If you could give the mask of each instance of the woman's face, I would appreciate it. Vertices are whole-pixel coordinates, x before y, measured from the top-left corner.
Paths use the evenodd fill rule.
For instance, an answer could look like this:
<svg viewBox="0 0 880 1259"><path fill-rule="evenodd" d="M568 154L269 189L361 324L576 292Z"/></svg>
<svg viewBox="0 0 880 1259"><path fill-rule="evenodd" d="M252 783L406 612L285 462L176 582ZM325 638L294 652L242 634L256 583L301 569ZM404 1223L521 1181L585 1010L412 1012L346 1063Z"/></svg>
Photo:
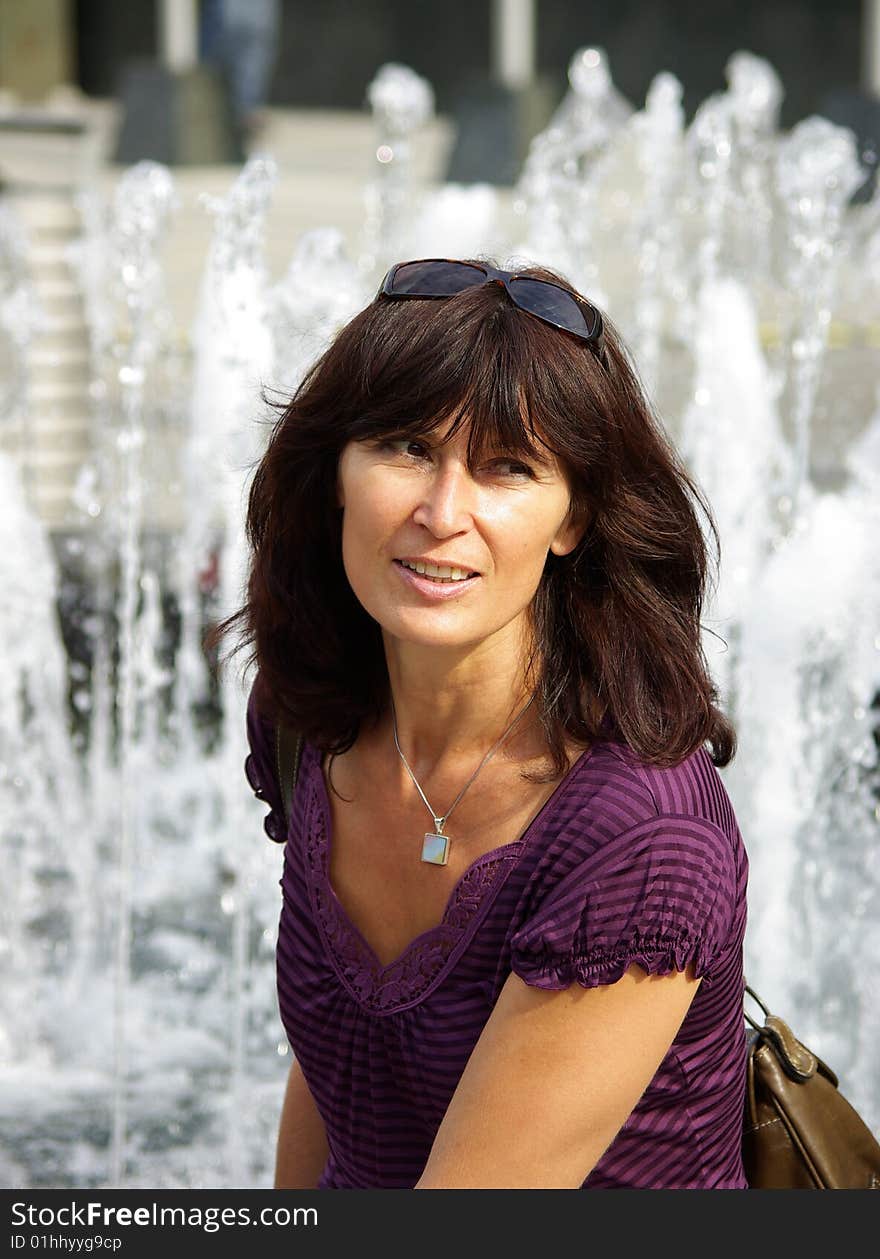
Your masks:
<svg viewBox="0 0 880 1259"><path fill-rule="evenodd" d="M485 641L518 620L525 630L525 613L539 584L549 550L560 557L574 549L583 531L569 522L570 490L556 459L542 450L548 462L507 458L499 451L484 455L478 467L469 470L466 460L467 428L463 426L451 441L441 446L442 433L427 434L422 438L381 438L348 443L340 455L337 480L338 502L343 509L342 550L346 576L359 602L387 634L404 641L438 647L464 647ZM409 570L402 562L426 561L444 566L445 581ZM447 571L454 566L471 577Z"/></svg>

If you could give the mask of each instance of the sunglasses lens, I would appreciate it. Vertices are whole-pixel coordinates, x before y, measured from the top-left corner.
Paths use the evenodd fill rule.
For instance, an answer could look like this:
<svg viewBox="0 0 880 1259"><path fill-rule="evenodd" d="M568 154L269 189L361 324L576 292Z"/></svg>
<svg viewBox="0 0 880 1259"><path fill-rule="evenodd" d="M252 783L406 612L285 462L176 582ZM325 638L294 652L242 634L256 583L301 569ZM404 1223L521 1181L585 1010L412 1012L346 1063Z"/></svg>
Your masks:
<svg viewBox="0 0 880 1259"><path fill-rule="evenodd" d="M510 290L522 308L556 325L583 336L594 339L599 329L599 313L580 304L565 290L542 281L519 277L510 281Z"/></svg>
<svg viewBox="0 0 880 1259"><path fill-rule="evenodd" d="M412 294L417 296L438 297L453 295L466 288L484 283L487 275L481 270L468 264L438 260L402 264L394 274L390 291L395 294Z"/></svg>

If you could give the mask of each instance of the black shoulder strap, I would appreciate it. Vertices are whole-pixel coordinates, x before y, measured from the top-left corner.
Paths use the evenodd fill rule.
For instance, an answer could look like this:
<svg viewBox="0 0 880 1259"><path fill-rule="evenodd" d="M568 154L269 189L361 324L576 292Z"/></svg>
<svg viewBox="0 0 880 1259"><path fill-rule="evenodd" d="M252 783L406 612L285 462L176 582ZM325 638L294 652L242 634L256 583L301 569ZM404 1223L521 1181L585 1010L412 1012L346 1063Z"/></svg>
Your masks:
<svg viewBox="0 0 880 1259"><path fill-rule="evenodd" d="M281 794L285 824L289 821L291 805L303 748L303 737L280 723L276 726L276 768Z"/></svg>

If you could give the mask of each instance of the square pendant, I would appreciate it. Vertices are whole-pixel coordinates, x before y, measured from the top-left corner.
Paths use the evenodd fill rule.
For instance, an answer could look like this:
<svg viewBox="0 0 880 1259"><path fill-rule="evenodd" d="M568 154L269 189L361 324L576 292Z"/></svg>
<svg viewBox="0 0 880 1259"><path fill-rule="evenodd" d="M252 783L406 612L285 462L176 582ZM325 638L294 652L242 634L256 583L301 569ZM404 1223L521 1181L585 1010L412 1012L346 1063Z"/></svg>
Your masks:
<svg viewBox="0 0 880 1259"><path fill-rule="evenodd" d="M448 837L437 833L425 833L423 843L421 858L423 862L440 865L446 865L448 854Z"/></svg>

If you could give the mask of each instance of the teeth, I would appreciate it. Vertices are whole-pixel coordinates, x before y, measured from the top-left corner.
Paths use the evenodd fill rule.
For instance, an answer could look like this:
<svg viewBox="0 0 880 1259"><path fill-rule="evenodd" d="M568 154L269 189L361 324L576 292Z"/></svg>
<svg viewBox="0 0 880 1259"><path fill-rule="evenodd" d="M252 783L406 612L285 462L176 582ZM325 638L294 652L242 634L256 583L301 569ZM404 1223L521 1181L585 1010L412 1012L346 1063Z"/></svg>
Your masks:
<svg viewBox="0 0 880 1259"><path fill-rule="evenodd" d="M440 566L421 563L413 563L401 560L402 565L412 570L435 579L457 581L469 578L469 571L460 569L456 567Z"/></svg>

